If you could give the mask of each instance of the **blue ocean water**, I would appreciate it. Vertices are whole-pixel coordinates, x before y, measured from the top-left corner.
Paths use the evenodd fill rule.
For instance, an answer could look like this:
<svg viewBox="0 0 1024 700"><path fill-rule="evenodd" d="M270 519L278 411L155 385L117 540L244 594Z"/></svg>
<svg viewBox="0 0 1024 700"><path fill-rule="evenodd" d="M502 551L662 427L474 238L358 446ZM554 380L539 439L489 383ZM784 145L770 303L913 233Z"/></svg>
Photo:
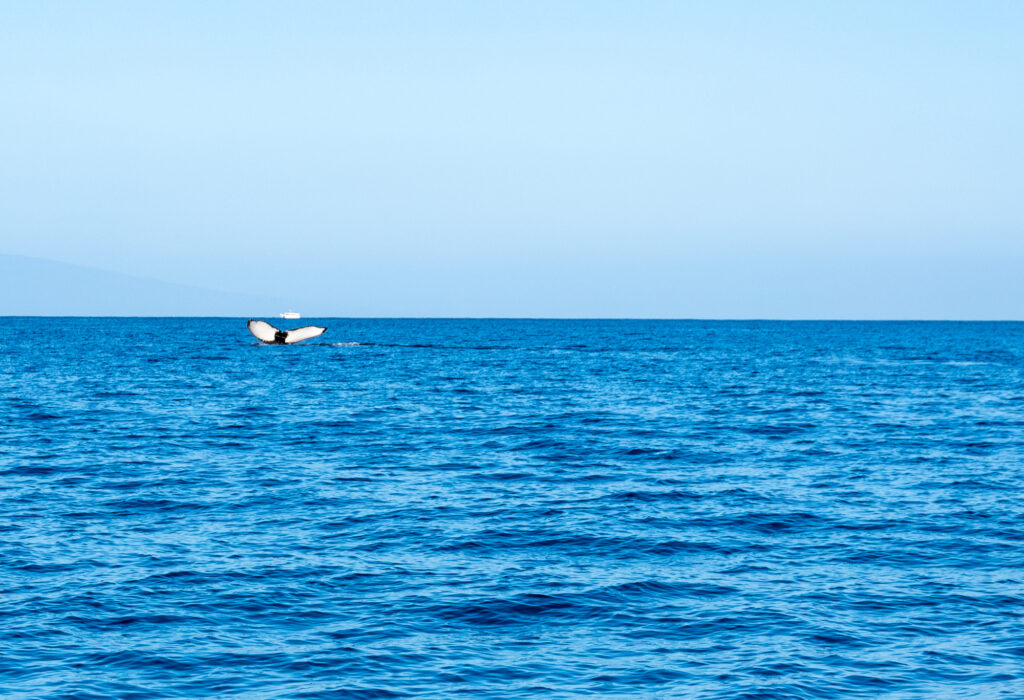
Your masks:
<svg viewBox="0 0 1024 700"><path fill-rule="evenodd" d="M222 697L271 698L384 697L1024 697L1024 324L323 319L329 332L315 341L290 347L257 345L241 319L8 319L0 327L0 693L4 697Z"/></svg>

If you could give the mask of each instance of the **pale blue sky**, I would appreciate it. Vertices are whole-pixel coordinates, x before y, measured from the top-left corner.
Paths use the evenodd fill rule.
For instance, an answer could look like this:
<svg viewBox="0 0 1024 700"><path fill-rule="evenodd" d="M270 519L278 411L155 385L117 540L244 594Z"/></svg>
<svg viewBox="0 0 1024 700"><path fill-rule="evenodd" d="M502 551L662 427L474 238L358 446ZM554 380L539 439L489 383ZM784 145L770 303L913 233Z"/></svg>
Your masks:
<svg viewBox="0 0 1024 700"><path fill-rule="evenodd" d="M24 2L0 2L0 253L29 255L230 291L296 299L309 313L390 315L889 318L1024 318L1024 2L470 2Z"/></svg>

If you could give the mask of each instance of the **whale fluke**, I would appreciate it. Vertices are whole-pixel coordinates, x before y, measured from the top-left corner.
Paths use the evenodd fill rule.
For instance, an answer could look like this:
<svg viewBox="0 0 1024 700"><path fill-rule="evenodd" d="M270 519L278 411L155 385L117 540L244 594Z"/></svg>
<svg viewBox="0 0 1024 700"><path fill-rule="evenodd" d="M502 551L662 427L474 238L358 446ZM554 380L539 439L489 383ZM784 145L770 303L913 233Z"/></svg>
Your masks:
<svg viewBox="0 0 1024 700"><path fill-rule="evenodd" d="M259 340L267 344L292 344L319 336L326 331L326 327L312 326L306 326L285 331L281 331L265 321L250 319L247 325L249 331Z"/></svg>

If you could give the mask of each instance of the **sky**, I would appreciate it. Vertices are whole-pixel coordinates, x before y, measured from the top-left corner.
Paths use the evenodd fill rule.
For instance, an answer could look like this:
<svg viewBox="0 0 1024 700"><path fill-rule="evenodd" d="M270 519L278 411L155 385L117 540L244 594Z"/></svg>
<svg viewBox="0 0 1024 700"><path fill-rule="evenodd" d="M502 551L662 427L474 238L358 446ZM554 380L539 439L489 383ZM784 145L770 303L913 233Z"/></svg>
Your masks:
<svg viewBox="0 0 1024 700"><path fill-rule="evenodd" d="M324 315L729 318L1024 318L1024 2L827 2L492 2L0 2L0 254L31 256L226 292L292 299L307 313Z"/></svg>

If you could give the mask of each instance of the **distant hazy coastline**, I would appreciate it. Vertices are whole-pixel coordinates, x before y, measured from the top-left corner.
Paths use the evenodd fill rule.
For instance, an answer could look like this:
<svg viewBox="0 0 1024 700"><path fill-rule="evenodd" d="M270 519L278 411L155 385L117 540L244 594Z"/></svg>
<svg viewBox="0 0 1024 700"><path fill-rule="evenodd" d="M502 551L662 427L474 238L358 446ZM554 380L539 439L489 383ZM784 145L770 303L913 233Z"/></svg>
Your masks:
<svg viewBox="0 0 1024 700"><path fill-rule="evenodd" d="M0 316L239 316L275 314L287 308L290 302L277 298L227 292L139 277L111 271L37 258L11 255L0 255Z"/></svg>

